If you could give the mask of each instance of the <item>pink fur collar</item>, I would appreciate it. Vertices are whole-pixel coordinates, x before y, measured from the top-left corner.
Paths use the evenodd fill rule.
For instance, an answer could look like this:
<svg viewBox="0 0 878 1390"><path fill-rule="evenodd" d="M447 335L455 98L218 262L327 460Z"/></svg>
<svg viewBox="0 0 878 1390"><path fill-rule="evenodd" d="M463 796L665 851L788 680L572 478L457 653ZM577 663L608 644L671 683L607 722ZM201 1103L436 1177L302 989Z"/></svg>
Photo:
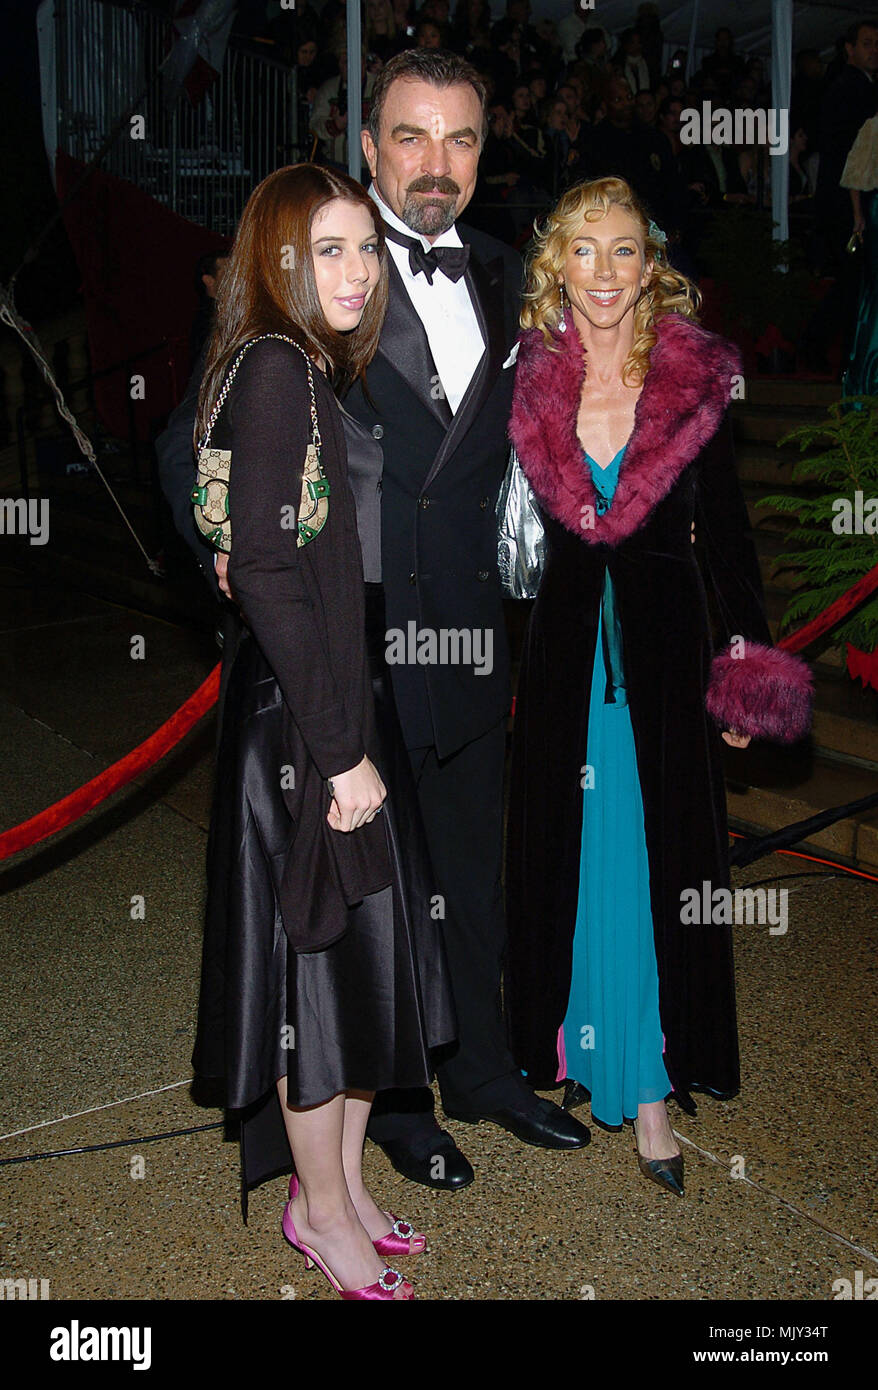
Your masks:
<svg viewBox="0 0 878 1390"><path fill-rule="evenodd" d="M740 358L734 346L678 314L667 315L656 324L657 341L652 350L649 369L635 410L635 424L622 463L612 506L601 516L597 515L597 495L575 430L586 363L581 341L568 310L566 333L553 333L560 352L548 351L537 328L521 333L509 433L524 470L541 505L563 525L587 541L615 546L639 529L717 429L730 399L730 377L740 370Z"/></svg>

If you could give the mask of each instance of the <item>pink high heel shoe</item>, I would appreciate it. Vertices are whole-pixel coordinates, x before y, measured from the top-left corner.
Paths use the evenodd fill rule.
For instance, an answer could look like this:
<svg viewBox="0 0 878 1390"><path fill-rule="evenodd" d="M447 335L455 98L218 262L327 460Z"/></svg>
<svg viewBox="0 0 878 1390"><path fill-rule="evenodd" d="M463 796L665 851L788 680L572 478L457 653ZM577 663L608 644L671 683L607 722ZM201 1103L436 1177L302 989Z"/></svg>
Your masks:
<svg viewBox="0 0 878 1390"><path fill-rule="evenodd" d="M393 1223L391 1232L373 1241L376 1252L384 1258L403 1257L421 1253L426 1249L426 1236L416 1231L410 1222L396 1218L393 1213L385 1213ZM294 1172L289 1179L289 1200L294 1200L298 1193L299 1187L297 1176Z"/></svg>
<svg viewBox="0 0 878 1390"><path fill-rule="evenodd" d="M355 1290L344 1290L328 1266L314 1250L299 1240L291 1213L291 1205L286 1205L282 1225L284 1236L292 1246L304 1256L307 1269L317 1266L343 1300L354 1301L413 1301L415 1292L399 1272L386 1266L375 1283ZM410 1291L400 1300L394 1300L395 1292L404 1284Z"/></svg>

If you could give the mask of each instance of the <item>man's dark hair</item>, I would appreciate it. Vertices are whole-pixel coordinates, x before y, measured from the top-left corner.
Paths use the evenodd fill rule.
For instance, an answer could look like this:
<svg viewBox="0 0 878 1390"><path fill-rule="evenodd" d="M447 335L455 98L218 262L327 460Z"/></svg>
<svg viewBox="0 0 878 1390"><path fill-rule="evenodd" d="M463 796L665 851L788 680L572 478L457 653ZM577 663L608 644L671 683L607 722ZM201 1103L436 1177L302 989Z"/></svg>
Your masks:
<svg viewBox="0 0 878 1390"><path fill-rule="evenodd" d="M423 15L417 22L413 36L416 42L427 28L434 29L441 38L442 28L441 23L427 15Z"/></svg>
<svg viewBox="0 0 878 1390"><path fill-rule="evenodd" d="M853 46L858 42L860 33L863 28L867 28L878 29L878 18L863 18L849 25L845 32L844 39L846 44Z"/></svg>
<svg viewBox="0 0 878 1390"><path fill-rule="evenodd" d="M657 108L657 119L662 119L669 114L672 106L677 104L685 106L680 97L669 96L662 99Z"/></svg>
<svg viewBox="0 0 878 1390"><path fill-rule="evenodd" d="M483 143L487 130L487 95L485 85L476 69L464 59L450 51L438 49L407 49L391 58L378 75L373 90L368 125L373 141L378 145L382 109L390 85L399 78L426 82L441 89L459 85L470 85L478 95L482 116L482 128L480 134Z"/></svg>
<svg viewBox="0 0 878 1390"><path fill-rule="evenodd" d="M604 41L604 35L602 30L596 27L586 28L576 45L576 52L583 57L599 44Z"/></svg>
<svg viewBox="0 0 878 1390"><path fill-rule="evenodd" d="M627 80L621 71L617 69L611 69L605 75L601 84L600 92L601 100L605 102L609 99L612 92L615 87L624 85L630 92L630 87ZM561 86L567 85L562 83Z"/></svg>
<svg viewBox="0 0 878 1390"><path fill-rule="evenodd" d="M215 251L202 254L196 262L195 277L195 286L197 291L202 294L206 293L202 279L204 275L216 276L217 270L217 260L227 258L228 252Z"/></svg>
<svg viewBox="0 0 878 1390"><path fill-rule="evenodd" d="M518 26L508 18L502 18L492 27L491 34L492 45L499 49L511 42L516 36Z"/></svg>

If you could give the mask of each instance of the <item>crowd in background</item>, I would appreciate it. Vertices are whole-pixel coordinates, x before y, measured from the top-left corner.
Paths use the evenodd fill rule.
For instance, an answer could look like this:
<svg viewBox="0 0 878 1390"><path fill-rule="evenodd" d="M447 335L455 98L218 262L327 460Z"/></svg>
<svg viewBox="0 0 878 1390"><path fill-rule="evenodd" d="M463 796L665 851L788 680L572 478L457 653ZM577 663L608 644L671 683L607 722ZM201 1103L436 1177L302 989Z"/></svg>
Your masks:
<svg viewBox="0 0 878 1390"><path fill-rule="evenodd" d="M486 0L425 0L418 9L408 0L365 0L363 11L363 107L365 116L375 75L389 56L411 46L448 48L470 59L488 86L490 127L480 164L479 184L467 219L511 244L523 245L535 220L570 184L611 171L627 179L642 196L669 237L680 268L697 271L699 240L718 209L737 204L770 207L771 158L765 145L692 145L681 141L681 114L705 101L732 111L772 107L767 55L738 53L732 29L719 28L713 49L687 79L685 50L675 51L665 67L666 46L656 5L640 4L628 29L610 35L577 0L559 23L533 15L530 0L506 0L505 14L495 22ZM814 48L795 53L787 158L793 234L802 238L816 271L833 270L838 238L821 235L819 209L821 156L833 180L824 201L835 200L842 165L859 127L875 110L878 31L866 20L839 35L834 58L827 64ZM347 161L346 0L298 0L294 10L282 8L278 0L243 0L234 23L237 37L296 66L304 156L344 167Z"/></svg>

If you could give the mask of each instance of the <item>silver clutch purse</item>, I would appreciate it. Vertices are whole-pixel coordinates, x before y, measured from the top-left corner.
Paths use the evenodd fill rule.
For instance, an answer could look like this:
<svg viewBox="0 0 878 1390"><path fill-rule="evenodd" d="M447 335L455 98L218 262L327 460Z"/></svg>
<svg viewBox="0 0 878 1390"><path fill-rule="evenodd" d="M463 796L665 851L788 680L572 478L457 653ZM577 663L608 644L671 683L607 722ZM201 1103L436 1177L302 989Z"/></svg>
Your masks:
<svg viewBox="0 0 878 1390"><path fill-rule="evenodd" d="M513 448L506 474L499 493L496 511L498 522L498 568L502 587L506 596L516 599L532 599L536 597L545 559L546 543L543 522L534 494Z"/></svg>

